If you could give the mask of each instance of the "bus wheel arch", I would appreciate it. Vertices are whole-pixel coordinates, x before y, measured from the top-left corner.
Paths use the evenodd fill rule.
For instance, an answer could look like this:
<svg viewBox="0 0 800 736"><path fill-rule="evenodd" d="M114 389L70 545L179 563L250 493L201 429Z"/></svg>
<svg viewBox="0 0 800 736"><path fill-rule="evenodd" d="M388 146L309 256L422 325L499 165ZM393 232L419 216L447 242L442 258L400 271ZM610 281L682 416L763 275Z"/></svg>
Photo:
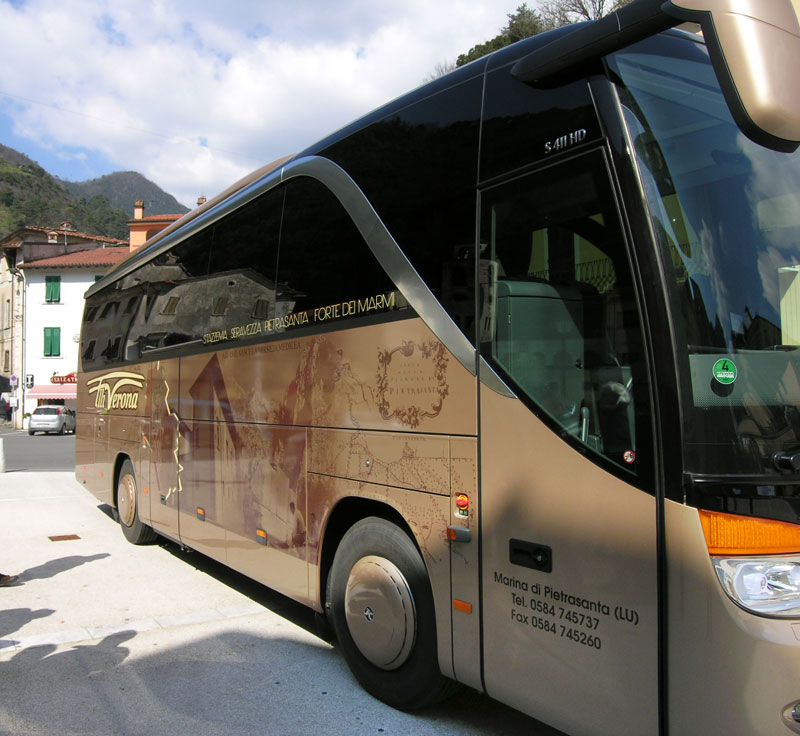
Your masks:
<svg viewBox="0 0 800 736"><path fill-rule="evenodd" d="M355 677L370 694L395 708L411 710L427 706L452 694L458 686L441 674L437 659L435 610L428 572L419 549L405 524L399 525L396 519L370 515L360 519L347 528L337 545L326 581L326 611L343 655Z"/></svg>
<svg viewBox="0 0 800 736"><path fill-rule="evenodd" d="M381 518L393 523L404 531L419 549L412 530L402 515L391 505L376 500L356 497L345 497L340 500L331 511L322 531L319 564L321 603L326 616L328 615L328 583L330 570L337 550L343 537L351 527L359 521L370 516Z"/></svg>
<svg viewBox="0 0 800 736"><path fill-rule="evenodd" d="M157 537L155 531L140 520L138 512L138 489L133 464L130 458L125 455L121 455L116 459L114 477L114 503L120 526L126 539L133 544L147 544L153 542Z"/></svg>

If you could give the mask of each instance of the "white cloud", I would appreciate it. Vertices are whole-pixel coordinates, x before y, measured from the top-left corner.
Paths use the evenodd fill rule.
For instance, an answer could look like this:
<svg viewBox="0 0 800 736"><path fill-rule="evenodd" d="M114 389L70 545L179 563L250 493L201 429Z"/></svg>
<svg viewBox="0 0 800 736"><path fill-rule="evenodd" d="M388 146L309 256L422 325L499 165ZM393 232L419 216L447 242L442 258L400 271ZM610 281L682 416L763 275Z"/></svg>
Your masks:
<svg viewBox="0 0 800 736"><path fill-rule="evenodd" d="M51 149L83 149L103 155L115 168L137 170L190 206L199 194L211 196L260 164L300 149L421 82L437 63L450 59L497 33L515 3L411 0L399 4L385 0L272 0L258 4L245 0L179 2L175 0L142 0L137 4L92 0L29 0L23 3L0 0L0 45L8 62L0 66L0 106L15 117L15 132Z"/></svg>

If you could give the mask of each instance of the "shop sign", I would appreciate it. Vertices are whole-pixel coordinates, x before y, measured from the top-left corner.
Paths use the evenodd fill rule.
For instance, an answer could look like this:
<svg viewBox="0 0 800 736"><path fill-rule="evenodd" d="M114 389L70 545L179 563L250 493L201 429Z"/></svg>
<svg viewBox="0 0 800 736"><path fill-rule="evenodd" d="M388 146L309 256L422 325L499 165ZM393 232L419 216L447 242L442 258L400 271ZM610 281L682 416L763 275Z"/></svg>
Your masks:
<svg viewBox="0 0 800 736"><path fill-rule="evenodd" d="M76 374L77 373L73 372L66 375L53 375L50 379L51 383L56 384L77 384L77 379Z"/></svg>

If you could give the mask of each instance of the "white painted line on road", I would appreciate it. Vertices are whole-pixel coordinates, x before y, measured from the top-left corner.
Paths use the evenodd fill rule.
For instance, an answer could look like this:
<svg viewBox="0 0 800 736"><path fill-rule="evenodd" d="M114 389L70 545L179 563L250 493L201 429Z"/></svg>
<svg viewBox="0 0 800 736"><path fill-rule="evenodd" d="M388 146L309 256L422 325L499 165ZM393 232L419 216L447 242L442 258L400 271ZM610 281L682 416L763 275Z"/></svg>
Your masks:
<svg viewBox="0 0 800 736"><path fill-rule="evenodd" d="M18 640L14 640L14 650L45 646L55 646L87 640L92 638L88 629L73 629L24 637Z"/></svg>
<svg viewBox="0 0 800 736"><path fill-rule="evenodd" d="M127 623L115 626L93 627L89 628L90 635L91 639L102 639L107 637L125 632L132 632L137 633L156 629L163 628L155 619L144 619Z"/></svg>
<svg viewBox="0 0 800 736"><path fill-rule="evenodd" d="M264 606L253 601L249 601L240 605L215 609L222 613L225 618L233 618L241 616L249 615L265 611Z"/></svg>
<svg viewBox="0 0 800 736"><path fill-rule="evenodd" d="M0 494L0 503L5 502L18 502L22 501L27 502L45 500L74 499L80 494L67 494L55 496L40 496L31 494L33 495L22 497L4 497Z"/></svg>
<svg viewBox="0 0 800 736"><path fill-rule="evenodd" d="M219 621L266 612L267 609L254 601L238 606L193 612L176 616L161 617L128 622L114 626L82 628L29 636L16 639L0 639L0 654L34 647L63 645L104 638L125 633L137 633L161 628L165 629L213 621Z"/></svg>
<svg viewBox="0 0 800 736"><path fill-rule="evenodd" d="M175 616L160 617L156 619L157 623L164 628L170 628L197 623L205 623L211 621L224 619L224 617L219 611L213 610L191 612Z"/></svg>

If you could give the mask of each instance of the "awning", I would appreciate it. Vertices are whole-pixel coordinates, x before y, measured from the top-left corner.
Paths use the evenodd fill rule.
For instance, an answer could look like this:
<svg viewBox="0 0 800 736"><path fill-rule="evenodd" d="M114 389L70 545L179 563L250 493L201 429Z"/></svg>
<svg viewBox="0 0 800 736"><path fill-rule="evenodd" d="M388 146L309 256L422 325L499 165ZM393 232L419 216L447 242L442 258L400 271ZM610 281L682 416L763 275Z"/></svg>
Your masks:
<svg viewBox="0 0 800 736"><path fill-rule="evenodd" d="M77 399L77 384L66 383L68 384L45 384L37 385L26 391L26 398L39 400L42 399Z"/></svg>

